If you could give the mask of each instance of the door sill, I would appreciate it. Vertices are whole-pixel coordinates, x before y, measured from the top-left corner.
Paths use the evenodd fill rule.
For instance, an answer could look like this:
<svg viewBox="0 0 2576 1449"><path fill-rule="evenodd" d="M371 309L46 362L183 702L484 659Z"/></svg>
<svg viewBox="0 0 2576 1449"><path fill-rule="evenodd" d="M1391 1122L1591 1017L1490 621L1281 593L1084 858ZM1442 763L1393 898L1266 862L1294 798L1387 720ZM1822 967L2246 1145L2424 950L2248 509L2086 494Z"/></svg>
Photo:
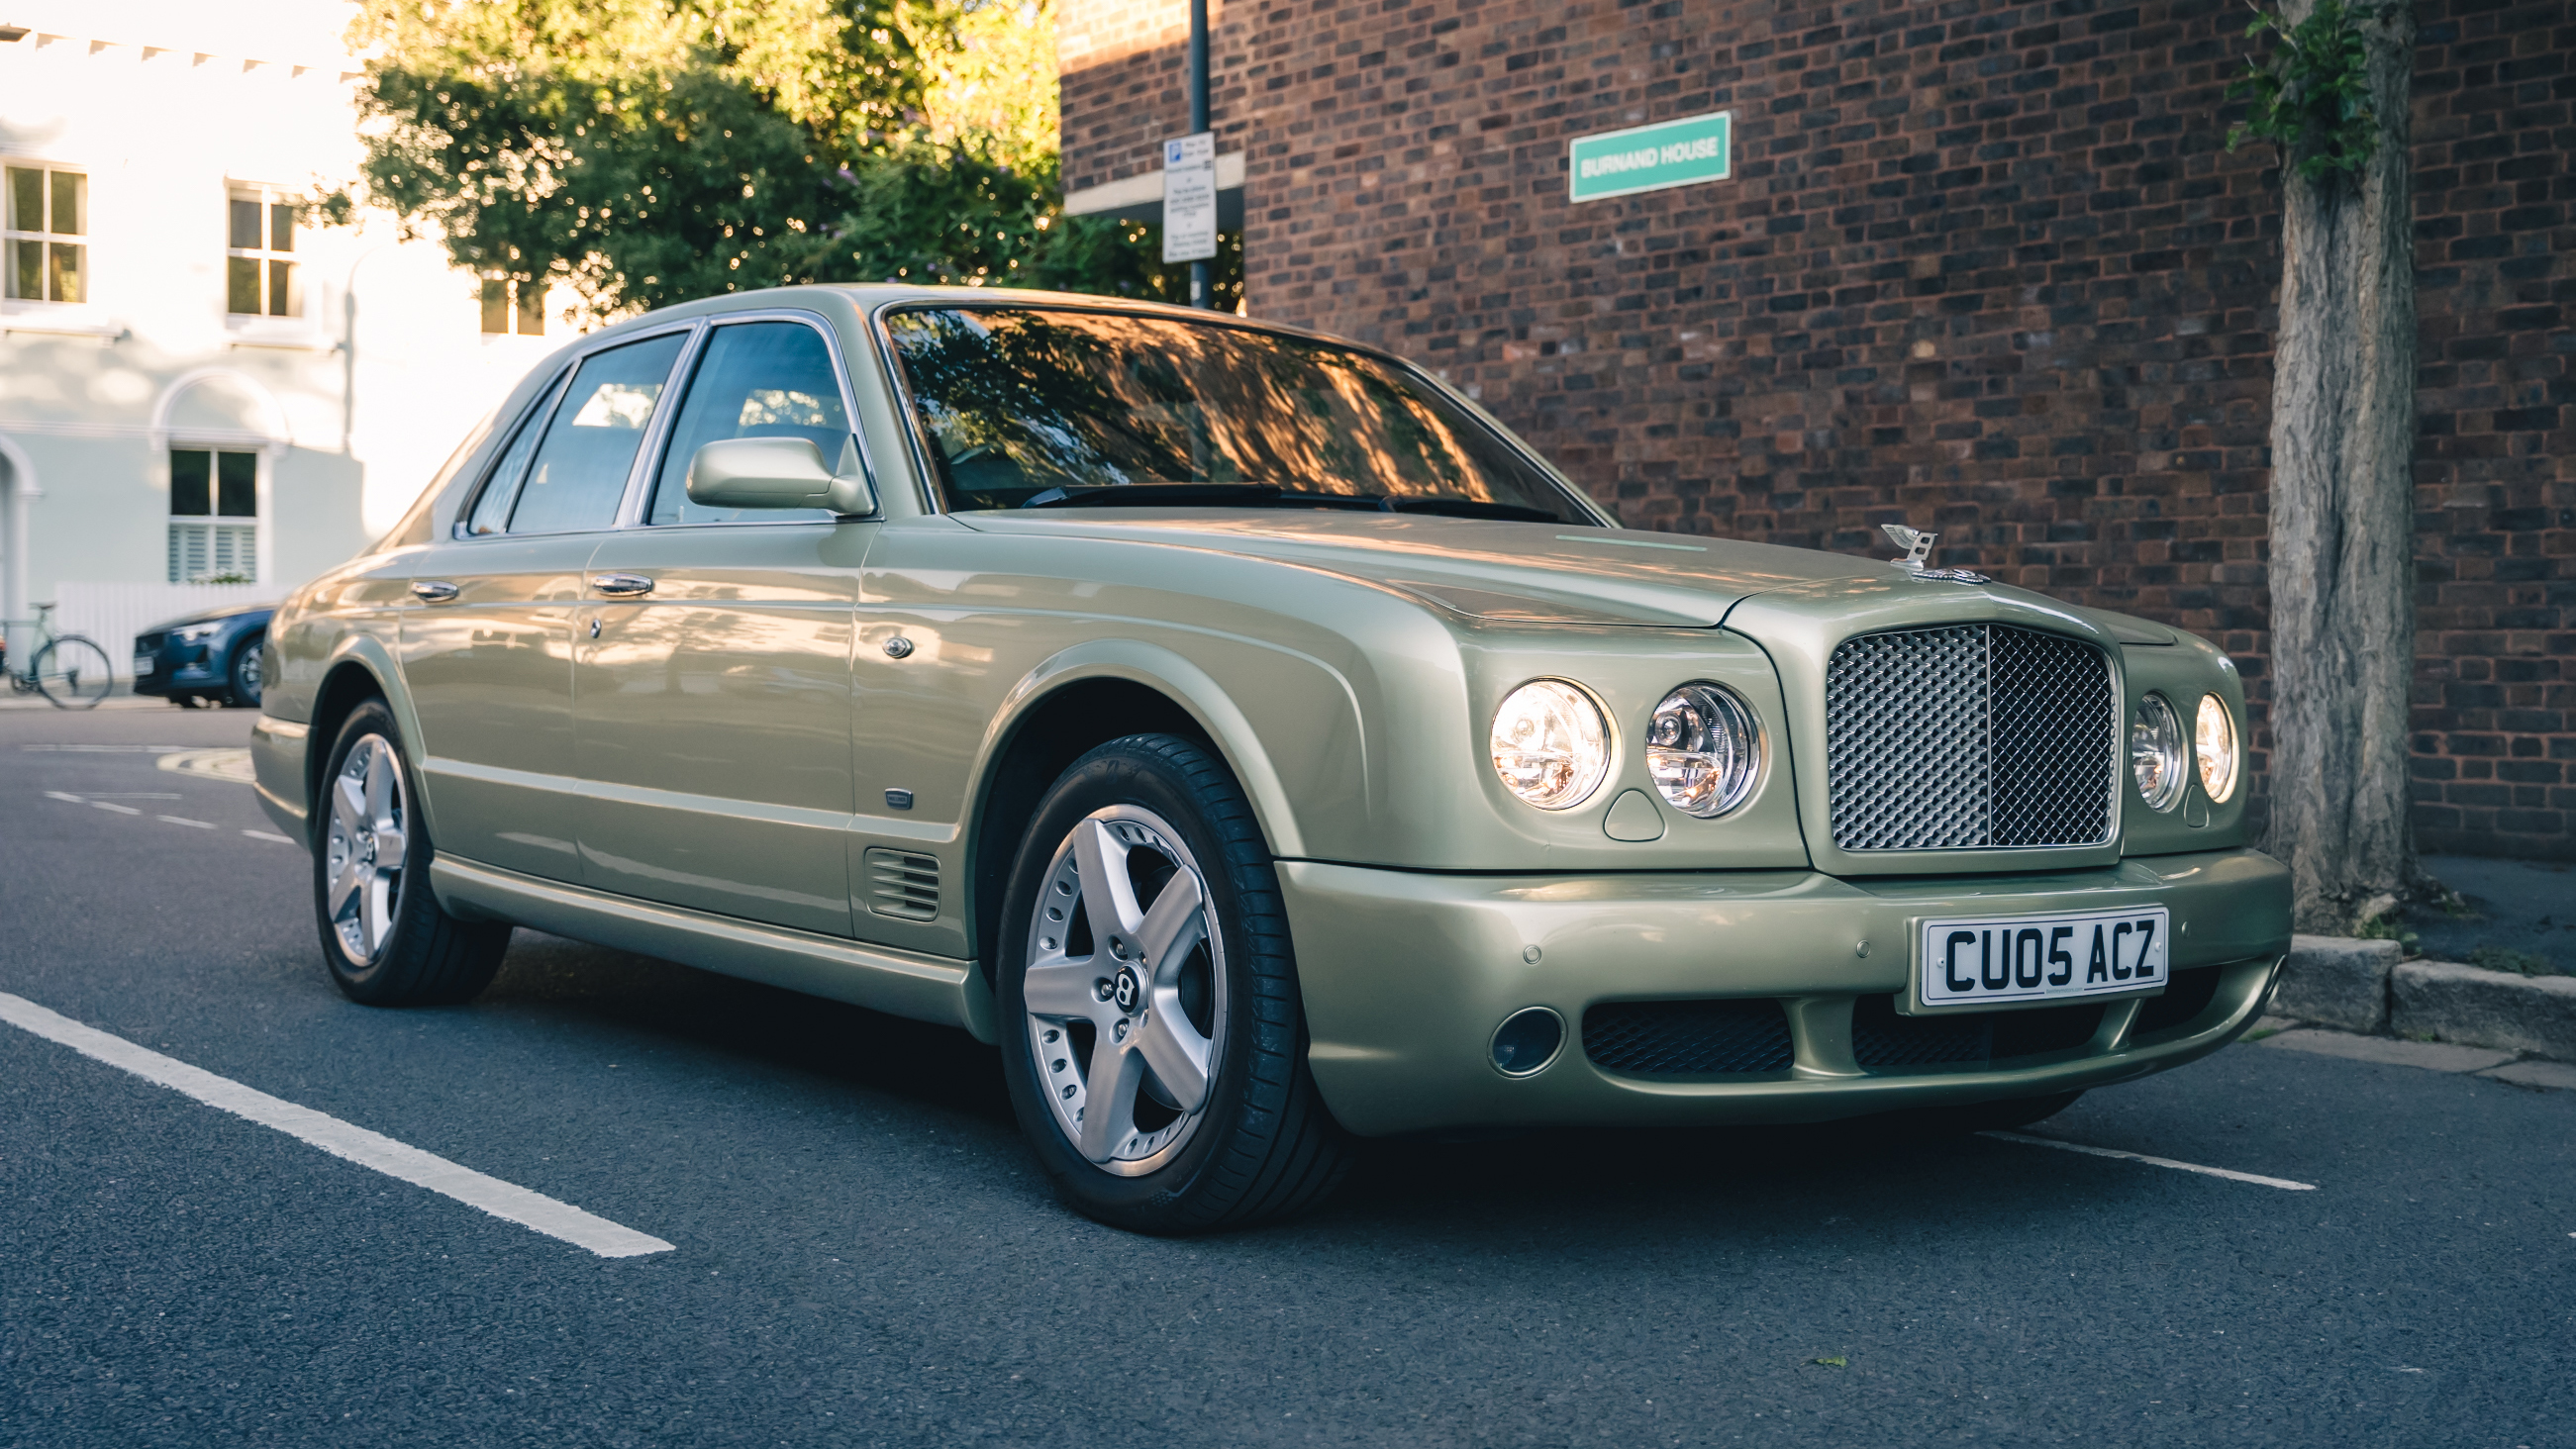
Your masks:
<svg viewBox="0 0 2576 1449"><path fill-rule="evenodd" d="M636 952L934 1024L959 1027L988 1045L996 1041L990 993L975 962L849 941L604 893L441 855L431 864L430 881L440 901L454 914L504 920L595 944Z"/></svg>

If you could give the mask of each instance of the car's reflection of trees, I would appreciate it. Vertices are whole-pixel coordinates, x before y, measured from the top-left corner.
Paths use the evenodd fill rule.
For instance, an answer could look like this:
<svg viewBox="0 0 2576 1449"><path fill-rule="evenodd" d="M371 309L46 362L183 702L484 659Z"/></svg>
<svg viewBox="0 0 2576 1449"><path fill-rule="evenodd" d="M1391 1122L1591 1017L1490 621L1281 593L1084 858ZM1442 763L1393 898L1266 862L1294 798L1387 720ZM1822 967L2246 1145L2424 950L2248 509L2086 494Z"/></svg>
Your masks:
<svg viewBox="0 0 2576 1449"><path fill-rule="evenodd" d="M1119 314L1001 310L897 312L888 324L953 486L992 507L1010 507L1045 489L1145 482L1265 483L1306 492L1460 499L1553 508L1555 490L1454 406L1375 357L1294 337Z"/></svg>

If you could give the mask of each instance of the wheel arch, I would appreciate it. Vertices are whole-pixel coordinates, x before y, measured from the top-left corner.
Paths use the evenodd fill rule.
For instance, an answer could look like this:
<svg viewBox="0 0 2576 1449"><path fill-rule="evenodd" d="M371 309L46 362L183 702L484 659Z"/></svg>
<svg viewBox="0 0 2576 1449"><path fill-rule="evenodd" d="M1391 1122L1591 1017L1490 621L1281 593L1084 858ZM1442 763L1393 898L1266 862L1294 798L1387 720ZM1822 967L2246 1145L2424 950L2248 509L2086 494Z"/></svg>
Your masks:
<svg viewBox="0 0 2576 1449"><path fill-rule="evenodd" d="M342 640L323 670L310 713L304 769L309 828L334 738L349 714L369 698L381 698L395 715L415 785L415 808L424 816L435 838L436 812L427 790L422 735L408 692L400 686L400 671L384 642L360 633Z"/></svg>
<svg viewBox="0 0 2576 1449"><path fill-rule="evenodd" d="M967 910L970 948L990 982L1003 895L1021 840L1043 794L1077 757L1110 740L1137 733L1173 733L1209 749L1225 763L1247 795L1265 841L1275 855L1297 855L1302 842L1286 792L1243 709L1204 671L1170 650L1134 641L1101 639L1063 651L1030 672L1004 701L984 741L966 837Z"/></svg>

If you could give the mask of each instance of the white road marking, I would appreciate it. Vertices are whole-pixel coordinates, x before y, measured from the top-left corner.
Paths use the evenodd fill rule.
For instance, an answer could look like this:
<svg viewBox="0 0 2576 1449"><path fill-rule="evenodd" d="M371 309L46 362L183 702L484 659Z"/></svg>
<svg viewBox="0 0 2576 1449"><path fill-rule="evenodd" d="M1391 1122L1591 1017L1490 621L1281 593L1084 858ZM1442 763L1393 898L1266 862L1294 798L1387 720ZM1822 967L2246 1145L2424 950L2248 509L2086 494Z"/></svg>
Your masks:
<svg viewBox="0 0 2576 1449"><path fill-rule="evenodd" d="M211 830L217 828L212 823L164 814L155 817L161 821L188 827Z"/></svg>
<svg viewBox="0 0 2576 1449"><path fill-rule="evenodd" d="M2301 1191L2316 1190L2316 1185L2141 1154L2007 1131L1987 1131L1979 1134L1993 1139L2052 1148L2112 1159L2123 1160L2286 1190Z"/></svg>
<svg viewBox="0 0 2576 1449"><path fill-rule="evenodd" d="M43 793L48 798L71 803L85 803L84 798L78 795L57 791L47 791Z"/></svg>
<svg viewBox="0 0 2576 1449"><path fill-rule="evenodd" d="M629 1257L675 1250L674 1245L314 1110L290 1103L79 1023L18 996L0 992L0 1020L219 1109L282 1132L333 1155L452 1198L490 1214L574 1244L603 1257Z"/></svg>
<svg viewBox="0 0 2576 1449"><path fill-rule="evenodd" d="M19 748L26 752L138 753L164 754L186 750L194 747L174 745L101 744L22 744Z"/></svg>
<svg viewBox="0 0 2576 1449"><path fill-rule="evenodd" d="M87 801L92 807L104 810L127 815L138 815L142 813L139 809L107 801Z"/></svg>
<svg viewBox="0 0 2576 1449"><path fill-rule="evenodd" d="M254 839L278 843L295 844L296 842L290 837L276 833L252 829L244 829L240 831L243 836Z"/></svg>

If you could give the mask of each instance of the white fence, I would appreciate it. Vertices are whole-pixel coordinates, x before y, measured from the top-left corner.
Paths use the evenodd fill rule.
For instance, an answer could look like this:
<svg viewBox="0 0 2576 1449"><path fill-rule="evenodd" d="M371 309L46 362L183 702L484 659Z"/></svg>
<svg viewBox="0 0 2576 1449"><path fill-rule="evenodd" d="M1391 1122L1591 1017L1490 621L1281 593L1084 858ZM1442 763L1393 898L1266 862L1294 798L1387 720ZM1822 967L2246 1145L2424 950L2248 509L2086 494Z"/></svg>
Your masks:
<svg viewBox="0 0 2576 1449"><path fill-rule="evenodd" d="M63 582L55 587L54 626L59 633L88 635L106 651L120 680L130 679L133 637L152 626L201 609L238 602L267 602L280 598L285 591L276 585L246 584L90 583ZM32 628L12 628L9 639L12 651L33 645Z"/></svg>

